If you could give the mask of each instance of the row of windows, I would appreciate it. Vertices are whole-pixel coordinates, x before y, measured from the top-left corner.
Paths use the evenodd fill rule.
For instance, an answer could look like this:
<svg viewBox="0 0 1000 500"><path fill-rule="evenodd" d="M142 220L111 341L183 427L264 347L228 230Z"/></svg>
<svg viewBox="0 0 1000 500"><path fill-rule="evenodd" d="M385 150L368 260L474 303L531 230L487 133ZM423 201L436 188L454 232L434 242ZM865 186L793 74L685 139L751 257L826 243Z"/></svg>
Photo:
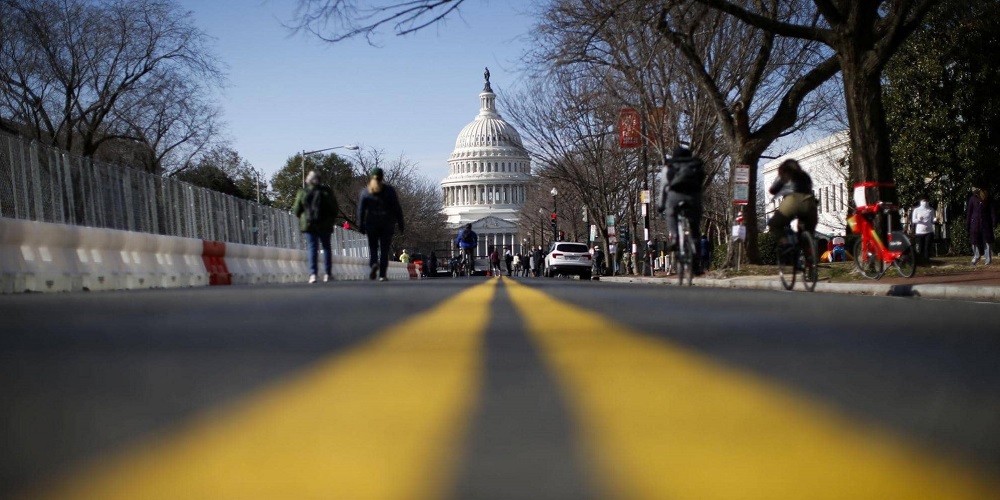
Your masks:
<svg viewBox="0 0 1000 500"><path fill-rule="evenodd" d="M452 166L452 173L484 173L501 172L505 173L509 172L528 173L527 162L462 162Z"/></svg>
<svg viewBox="0 0 1000 500"><path fill-rule="evenodd" d="M844 213L848 204L845 193L847 192L846 185L841 184L837 185L830 185L817 189L815 192L817 199L819 213L827 212Z"/></svg>
<svg viewBox="0 0 1000 500"><path fill-rule="evenodd" d="M484 186L472 187L465 187L443 188L443 196L446 205L488 204L497 203L523 203L525 199L525 187L516 185L505 185L502 187L488 187Z"/></svg>

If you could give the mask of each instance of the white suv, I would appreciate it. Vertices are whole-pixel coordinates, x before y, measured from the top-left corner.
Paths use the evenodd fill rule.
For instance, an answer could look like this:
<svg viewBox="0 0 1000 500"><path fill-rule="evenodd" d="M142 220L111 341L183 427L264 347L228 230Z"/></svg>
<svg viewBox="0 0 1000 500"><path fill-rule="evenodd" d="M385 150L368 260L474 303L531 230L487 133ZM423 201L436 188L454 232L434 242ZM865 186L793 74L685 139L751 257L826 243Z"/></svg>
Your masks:
<svg viewBox="0 0 1000 500"><path fill-rule="evenodd" d="M555 242L545 257L545 267L544 272L546 277L553 277L558 274L565 275L578 275L583 280L590 280L592 272L592 256L589 251L588 245L582 243L566 242Z"/></svg>

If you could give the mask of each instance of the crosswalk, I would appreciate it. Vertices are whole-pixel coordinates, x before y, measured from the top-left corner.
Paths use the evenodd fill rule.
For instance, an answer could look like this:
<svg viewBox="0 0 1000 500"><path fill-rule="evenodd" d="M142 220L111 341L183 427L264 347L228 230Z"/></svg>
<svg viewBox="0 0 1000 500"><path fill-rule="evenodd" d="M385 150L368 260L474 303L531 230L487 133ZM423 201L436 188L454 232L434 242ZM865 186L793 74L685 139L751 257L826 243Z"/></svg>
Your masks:
<svg viewBox="0 0 1000 500"><path fill-rule="evenodd" d="M631 499L927 498L976 499L1000 497L999 483L957 459L933 453L872 424L858 422L811 397L618 323L607 314L584 309L514 280L487 280L459 292L431 309L373 334L365 341L262 388L245 397L73 470L24 495L28 498L89 499L252 499L259 498L428 499L490 496L486 488L473 495L461 487L469 443L480 430L473 423L484 400L486 333L498 320L492 313L501 300L517 315L524 330L501 333L524 336L553 380L567 408L566 423L581 470L576 478L589 497ZM576 498L579 490L553 490L526 483L516 491L545 491L544 497ZM502 485L526 480L500 474L490 480ZM531 408L523 408L522 418L533 419ZM521 390L537 390L529 380ZM505 456L489 457L499 463Z"/></svg>

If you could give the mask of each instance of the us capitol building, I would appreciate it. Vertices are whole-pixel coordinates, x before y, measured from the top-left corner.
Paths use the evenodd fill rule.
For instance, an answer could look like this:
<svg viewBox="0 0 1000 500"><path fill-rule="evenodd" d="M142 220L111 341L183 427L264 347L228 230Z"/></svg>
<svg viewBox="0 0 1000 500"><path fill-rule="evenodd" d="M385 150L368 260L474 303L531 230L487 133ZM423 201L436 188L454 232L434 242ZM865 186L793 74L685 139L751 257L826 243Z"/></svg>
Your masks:
<svg viewBox="0 0 1000 500"><path fill-rule="evenodd" d="M518 213L524 204L527 185L530 179L530 158L516 129L500 117L496 110L496 97L491 88L488 69L485 70L485 89L479 94L480 111L473 121L461 129L449 161L449 175L441 182L443 198L443 211L453 238L464 224L470 223L479 236L479 248L476 255L487 255L491 246L510 246L515 253L521 251L521 243L518 239Z"/></svg>

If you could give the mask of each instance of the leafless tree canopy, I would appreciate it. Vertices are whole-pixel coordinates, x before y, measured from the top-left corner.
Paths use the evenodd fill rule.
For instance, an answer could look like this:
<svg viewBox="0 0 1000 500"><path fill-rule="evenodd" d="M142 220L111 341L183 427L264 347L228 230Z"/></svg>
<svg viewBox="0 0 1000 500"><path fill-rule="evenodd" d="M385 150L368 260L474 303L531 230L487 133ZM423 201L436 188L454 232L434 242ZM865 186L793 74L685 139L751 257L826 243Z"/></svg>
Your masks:
<svg viewBox="0 0 1000 500"><path fill-rule="evenodd" d="M218 110L209 97L212 86L223 83L221 67L209 52L206 35L193 26L192 18L170 0L115 0L100 2L81 0L0 0L0 16L4 23L0 35L0 115L28 135L75 152L141 165L154 172L181 167L216 135Z"/></svg>
<svg viewBox="0 0 1000 500"><path fill-rule="evenodd" d="M842 72L845 101L851 136L851 177L856 181L891 181L893 177L889 145L889 140L881 94L881 74L890 57L897 51L905 39L917 28L932 6L936 4L936 0L817 0L799 2L803 8L799 16L771 16L760 3L725 0L695 0L700 3L722 11L748 24L781 36L815 41L823 44L834 51ZM887 201L895 201L892 190L883 193Z"/></svg>
<svg viewBox="0 0 1000 500"><path fill-rule="evenodd" d="M385 1L373 0L369 1L347 0L299 0L293 21L288 26L297 32L308 32L330 42L338 42L363 35L371 44L380 29L389 29L398 36L413 33L438 22L457 11L464 0L431 0Z"/></svg>

